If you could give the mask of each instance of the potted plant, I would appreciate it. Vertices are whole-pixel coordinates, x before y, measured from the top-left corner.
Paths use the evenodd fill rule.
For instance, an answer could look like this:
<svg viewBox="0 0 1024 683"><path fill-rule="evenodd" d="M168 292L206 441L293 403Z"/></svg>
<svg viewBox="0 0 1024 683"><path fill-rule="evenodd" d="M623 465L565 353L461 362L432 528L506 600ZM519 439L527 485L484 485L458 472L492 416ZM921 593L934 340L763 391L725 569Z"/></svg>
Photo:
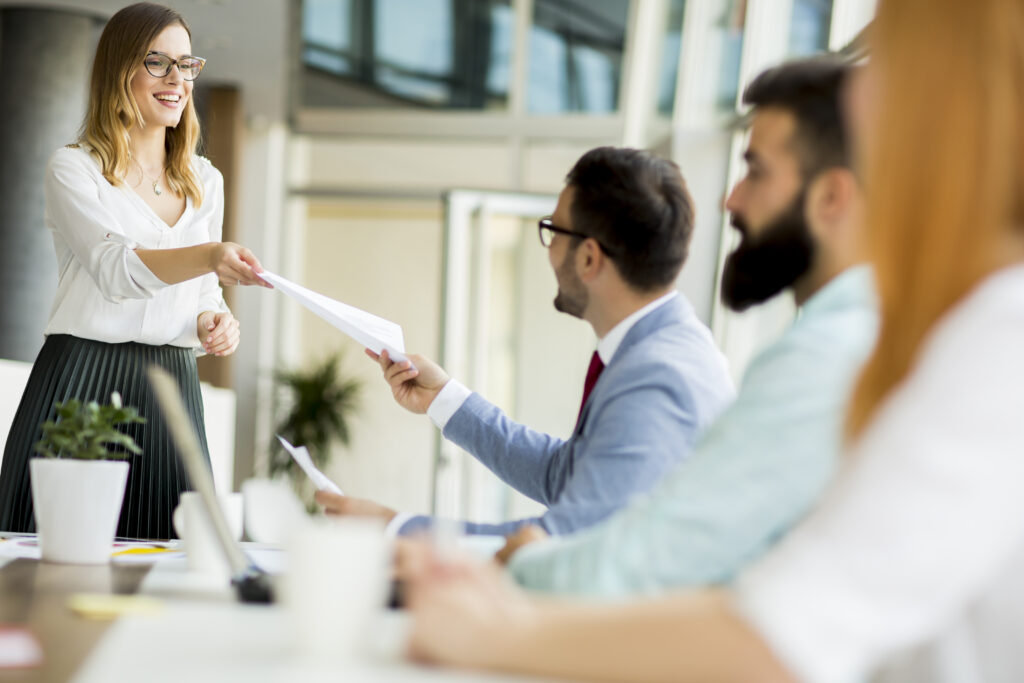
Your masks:
<svg viewBox="0 0 1024 683"><path fill-rule="evenodd" d="M39 455L30 461L31 484L37 530L43 561L81 564L103 564L108 562L122 504L129 466L124 460L131 453L141 453L134 439L116 429L120 425L145 422L134 408L122 406L119 393L113 392L110 405L101 406L95 401L84 403L76 399L55 404L56 419L42 424L42 439L33 446Z"/></svg>
<svg viewBox="0 0 1024 683"><path fill-rule="evenodd" d="M276 427L276 432L295 446L306 446L316 467L322 470L330 461L330 447L335 441L347 446L351 435L349 422L357 407L361 384L357 379L343 379L337 374L342 355L335 354L307 371L277 372L274 379L286 395L282 401L291 407ZM313 487L288 453L273 439L269 463L270 477L285 473L311 512L316 509L312 499Z"/></svg>

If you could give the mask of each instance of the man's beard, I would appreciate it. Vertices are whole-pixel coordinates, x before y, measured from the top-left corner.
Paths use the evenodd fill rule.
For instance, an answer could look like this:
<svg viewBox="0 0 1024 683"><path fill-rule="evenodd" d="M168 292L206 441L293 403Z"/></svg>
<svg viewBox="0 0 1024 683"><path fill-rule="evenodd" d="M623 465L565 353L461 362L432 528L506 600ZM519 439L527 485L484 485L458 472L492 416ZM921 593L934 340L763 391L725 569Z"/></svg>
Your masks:
<svg viewBox="0 0 1024 683"><path fill-rule="evenodd" d="M556 270L556 278L558 285L558 291L554 300L554 306L556 310L581 319L589 301L589 293L577 275L574 268L574 259L575 249L566 252L562 262Z"/></svg>
<svg viewBox="0 0 1024 683"><path fill-rule="evenodd" d="M731 222L742 233L742 240L738 247L727 257L723 271L721 291L723 303L731 309L738 312L765 301L792 285L809 270L814 255L815 245L804 215L805 193L801 192L790 206L757 236L752 236L747 225L739 215L733 214Z"/></svg>

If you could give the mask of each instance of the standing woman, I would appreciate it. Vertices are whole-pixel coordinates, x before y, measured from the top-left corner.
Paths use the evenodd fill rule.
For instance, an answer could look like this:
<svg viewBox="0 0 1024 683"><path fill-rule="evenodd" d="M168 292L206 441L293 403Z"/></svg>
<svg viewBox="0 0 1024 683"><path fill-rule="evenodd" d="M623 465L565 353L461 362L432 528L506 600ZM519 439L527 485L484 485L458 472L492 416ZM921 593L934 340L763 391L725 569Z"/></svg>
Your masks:
<svg viewBox="0 0 1024 683"><path fill-rule="evenodd" d="M195 356L202 352L225 356L236 351L240 328L225 304L219 284L266 284L255 275L263 269L250 250L222 241L223 181L220 173L195 152L201 132L192 99L193 85L206 61L192 55L190 29L175 10L146 2L123 8L110 19L101 36L93 66L87 115L78 143L58 150L50 160L45 180L46 224L53 234L59 272L58 289L40 350L9 434L0 472L0 530L23 532L35 530L28 464L43 421L54 418L53 403L71 399L108 401L112 391L119 391L125 404L137 407L148 423L128 428L143 452L129 459L130 471L117 535L150 538L172 538L171 515L181 492L191 487L146 383L145 369L156 362L177 377L194 425L206 452L204 419Z"/></svg>

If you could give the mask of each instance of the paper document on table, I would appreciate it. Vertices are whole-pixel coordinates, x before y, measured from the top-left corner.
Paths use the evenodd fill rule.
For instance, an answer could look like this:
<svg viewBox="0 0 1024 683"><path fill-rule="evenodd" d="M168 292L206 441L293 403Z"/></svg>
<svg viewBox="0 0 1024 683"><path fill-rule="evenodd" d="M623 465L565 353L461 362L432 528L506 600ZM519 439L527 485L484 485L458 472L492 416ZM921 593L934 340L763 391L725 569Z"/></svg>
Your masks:
<svg viewBox="0 0 1024 683"><path fill-rule="evenodd" d="M318 490L323 490L340 495L344 495L341 489L314 465L306 447L302 446L298 447L294 446L278 434L278 439L282 445L290 454L295 461L313 482Z"/></svg>
<svg viewBox="0 0 1024 683"><path fill-rule="evenodd" d="M378 354L386 349L391 359L397 362L406 361L403 332L401 326L393 322L309 290L269 271L263 271L259 276L290 297L367 348Z"/></svg>

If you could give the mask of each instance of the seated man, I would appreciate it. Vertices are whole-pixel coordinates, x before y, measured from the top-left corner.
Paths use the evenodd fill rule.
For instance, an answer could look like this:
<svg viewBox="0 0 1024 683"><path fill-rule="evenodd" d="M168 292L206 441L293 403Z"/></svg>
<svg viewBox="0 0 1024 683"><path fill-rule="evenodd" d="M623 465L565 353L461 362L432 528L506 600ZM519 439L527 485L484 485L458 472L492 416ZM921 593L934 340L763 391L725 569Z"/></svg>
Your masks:
<svg viewBox="0 0 1024 683"><path fill-rule="evenodd" d="M692 457L666 477L652 492L585 533L529 544L545 535L542 529L522 529L500 554L516 581L531 589L598 596L619 596L673 587L723 583L765 550L813 505L834 472L840 451L842 415L857 372L873 345L877 325L869 269L856 265L863 198L849 163L846 140L840 119L840 89L848 68L838 61L820 58L789 63L763 73L745 90L744 101L754 107L746 159L748 170L725 203L743 240L727 260L722 281L723 301L733 309L743 309L788 288L803 311L786 333L751 362L736 401L700 440Z"/></svg>
<svg viewBox="0 0 1024 683"><path fill-rule="evenodd" d="M723 357L683 296L673 286L687 253L693 222L693 208L681 174L675 164L639 150L604 147L587 152L571 170L552 217L539 222L540 235L558 282L555 309L589 322L599 340L587 375L580 412L571 437L565 440L534 431L509 419L502 411L445 374L441 368L421 356L411 356L412 362L393 363L384 354L379 360L398 403L414 413L427 413L447 438L476 457L505 482L548 508L543 517L493 524L465 522L465 533L507 534L526 524L537 524L551 535L572 532L596 523L654 485L670 467L686 458L697 436L735 396ZM329 513L381 516L401 533L407 534L431 524L428 516L409 517L370 502L321 492L316 497Z"/></svg>

